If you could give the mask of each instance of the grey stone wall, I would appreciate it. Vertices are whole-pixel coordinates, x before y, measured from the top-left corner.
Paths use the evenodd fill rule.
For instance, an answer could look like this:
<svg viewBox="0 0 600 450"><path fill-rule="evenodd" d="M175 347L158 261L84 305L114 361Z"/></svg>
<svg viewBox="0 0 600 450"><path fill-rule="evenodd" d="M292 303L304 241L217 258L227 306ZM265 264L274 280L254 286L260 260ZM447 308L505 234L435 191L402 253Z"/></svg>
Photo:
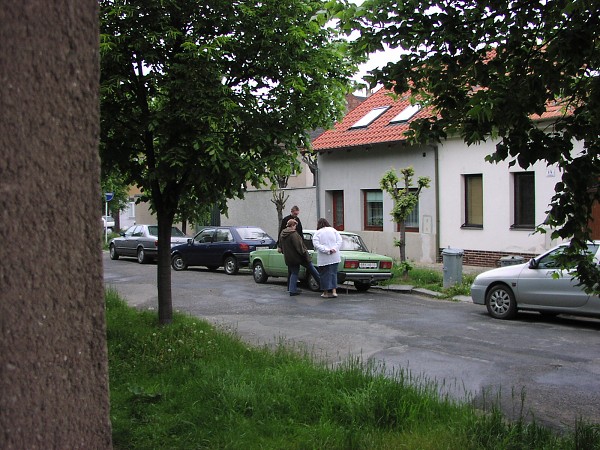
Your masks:
<svg viewBox="0 0 600 450"><path fill-rule="evenodd" d="M98 95L98 2L94 0L63 1L55 0L23 0L3 3L0 13L0 400L0 449L102 449L111 447L100 231L100 201L98 148L99 118Z"/></svg>
<svg viewBox="0 0 600 450"><path fill-rule="evenodd" d="M279 222L275 206L272 202L272 190L252 190L245 193L245 199L228 200L228 216L221 215L221 225L248 225L259 226L277 241ZM285 194L289 196L283 211L283 218L289 214L292 206L297 205L300 209L300 218L304 229L316 229L317 221L316 191L314 187L293 189L284 189Z"/></svg>

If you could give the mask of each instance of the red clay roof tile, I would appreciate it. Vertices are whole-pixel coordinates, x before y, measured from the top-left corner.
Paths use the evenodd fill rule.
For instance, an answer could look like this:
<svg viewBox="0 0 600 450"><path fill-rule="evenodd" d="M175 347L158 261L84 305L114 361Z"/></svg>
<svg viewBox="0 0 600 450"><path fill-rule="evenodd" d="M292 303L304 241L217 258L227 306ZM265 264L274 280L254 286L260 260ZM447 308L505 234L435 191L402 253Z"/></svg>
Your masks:
<svg viewBox="0 0 600 450"><path fill-rule="evenodd" d="M315 139L312 143L314 150L319 151L363 146L373 144L391 142L400 142L406 140L405 132L409 129L409 123L414 119L426 117L431 113L429 109L423 109L418 112L407 122L393 124L389 122L411 104L408 95L394 99L389 90L381 88L353 109L339 122L332 129L325 132ZM389 106L388 110L366 127L352 129L351 127L363 117L372 110L384 106ZM563 113L563 105L554 103L548 105L547 111L541 116L533 116L533 120L545 120L560 117Z"/></svg>

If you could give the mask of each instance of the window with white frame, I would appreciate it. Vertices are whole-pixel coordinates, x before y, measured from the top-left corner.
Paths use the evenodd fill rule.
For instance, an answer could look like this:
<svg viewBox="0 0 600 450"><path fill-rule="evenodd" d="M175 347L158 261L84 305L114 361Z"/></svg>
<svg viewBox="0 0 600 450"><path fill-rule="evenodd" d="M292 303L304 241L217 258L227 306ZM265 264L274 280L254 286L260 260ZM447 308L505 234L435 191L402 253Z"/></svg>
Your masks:
<svg viewBox="0 0 600 450"><path fill-rule="evenodd" d="M417 201L414 207L408 216L405 220L405 231L410 232L419 232L419 198ZM416 192L418 189L410 189L410 192ZM401 230L400 229L400 224L397 224L397 231Z"/></svg>
<svg viewBox="0 0 600 450"><path fill-rule="evenodd" d="M364 128L368 126L385 112L389 109L389 106L385 106L381 107L375 108L365 115L359 120L350 127L350 129L359 128Z"/></svg>
<svg viewBox="0 0 600 450"><path fill-rule="evenodd" d="M422 107L418 104L413 104L415 105L410 105L405 108L397 115L392 119L391 118L390 124L403 123L408 122Z"/></svg>
<svg viewBox="0 0 600 450"><path fill-rule="evenodd" d="M364 229L366 230L383 231L383 192L380 190L363 190L364 212Z"/></svg>

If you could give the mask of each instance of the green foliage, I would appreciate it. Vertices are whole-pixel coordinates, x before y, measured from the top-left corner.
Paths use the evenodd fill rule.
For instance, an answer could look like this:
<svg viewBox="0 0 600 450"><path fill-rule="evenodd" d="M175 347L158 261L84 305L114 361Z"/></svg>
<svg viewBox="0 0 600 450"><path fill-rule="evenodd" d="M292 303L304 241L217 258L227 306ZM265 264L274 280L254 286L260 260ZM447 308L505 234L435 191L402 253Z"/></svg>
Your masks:
<svg viewBox="0 0 600 450"><path fill-rule="evenodd" d="M391 214L395 223L400 224L401 240L395 240L394 244L400 247L400 259L402 263L406 260L405 251L405 244L406 240L404 223L417 204L420 193L423 188L428 188L430 183L429 177L419 177L416 189L412 185L414 174L414 169L410 166L400 170L401 177L400 179L393 168L385 173L380 182L381 189L388 193L394 201L394 205ZM400 181L403 181L403 186L399 186Z"/></svg>
<svg viewBox="0 0 600 450"><path fill-rule="evenodd" d="M114 169L107 173L103 172L101 175L101 189L102 195L101 199L102 211L102 215L104 215L105 209L105 193L112 192L114 196L112 200L108 203L109 214L114 217L118 216L119 212L123 210L127 207L129 198L128 191L128 186L124 183L124 178L118 171Z"/></svg>
<svg viewBox="0 0 600 450"><path fill-rule="evenodd" d="M526 168L539 161L558 166L563 178L556 186L545 225L552 227L553 237L574 238L571 256L577 258L581 246L589 237L589 223L593 203L600 200L600 76L600 3L575 0L556 1L528 0L481 2L470 0L458 2L446 1L433 3L414 0L395 2L387 0L366 0L359 6L342 2L337 17L344 32L359 34L352 49L360 54L381 50L385 46L404 49L399 59L365 77L372 84L381 82L398 93L410 92L420 103L430 107L432 117L413 121L409 137L418 142L440 141L451 135L461 137L469 145L493 138L497 143L495 152L487 158L492 162L508 160L510 164ZM580 258L578 275L591 289L600 282L599 266ZM574 141L582 142L583 152L574 152ZM541 124L539 118L549 108L553 112Z"/></svg>
<svg viewBox="0 0 600 450"><path fill-rule="evenodd" d="M192 317L176 314L171 327L159 327L154 312L131 309L110 289L106 294L106 307L113 445L117 449L131 448L180 449L203 448L247 448L278 449L284 448L371 449L409 448L435 449L574 448L594 448L600 445L600 435L591 425L579 424L575 433L559 437L535 424L509 423L494 409L490 412L476 410L468 403L459 403L437 396L438 386L404 371L391 371L353 358L330 369L314 361L307 353L281 345L273 349L251 347L225 331Z"/></svg>
<svg viewBox="0 0 600 450"><path fill-rule="evenodd" d="M124 177L125 185L137 185L157 216L159 230L158 265L159 316L169 319L171 304L170 292L169 243L170 230L176 213L184 220L204 214L206 205L218 204L223 209L227 198L242 198L247 183L257 186L279 174L289 172L291 163L296 160L299 148L309 148L308 130L330 126L345 110L345 95L350 89L350 77L357 68L346 41L338 38L334 29L320 25L320 14L327 6L325 2L316 0L239 1L219 0L100 0L101 110L100 148L103 168L118 170Z"/></svg>

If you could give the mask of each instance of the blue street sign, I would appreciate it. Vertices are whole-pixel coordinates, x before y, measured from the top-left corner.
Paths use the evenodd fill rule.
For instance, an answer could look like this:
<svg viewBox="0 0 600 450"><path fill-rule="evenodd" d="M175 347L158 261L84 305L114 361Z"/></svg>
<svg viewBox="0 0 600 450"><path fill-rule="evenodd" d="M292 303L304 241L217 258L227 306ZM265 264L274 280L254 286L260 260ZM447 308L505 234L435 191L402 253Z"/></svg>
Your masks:
<svg viewBox="0 0 600 450"><path fill-rule="evenodd" d="M114 197L114 193L110 192L106 192L108 193L105 193L105 196L106 202L110 202L113 198Z"/></svg>

